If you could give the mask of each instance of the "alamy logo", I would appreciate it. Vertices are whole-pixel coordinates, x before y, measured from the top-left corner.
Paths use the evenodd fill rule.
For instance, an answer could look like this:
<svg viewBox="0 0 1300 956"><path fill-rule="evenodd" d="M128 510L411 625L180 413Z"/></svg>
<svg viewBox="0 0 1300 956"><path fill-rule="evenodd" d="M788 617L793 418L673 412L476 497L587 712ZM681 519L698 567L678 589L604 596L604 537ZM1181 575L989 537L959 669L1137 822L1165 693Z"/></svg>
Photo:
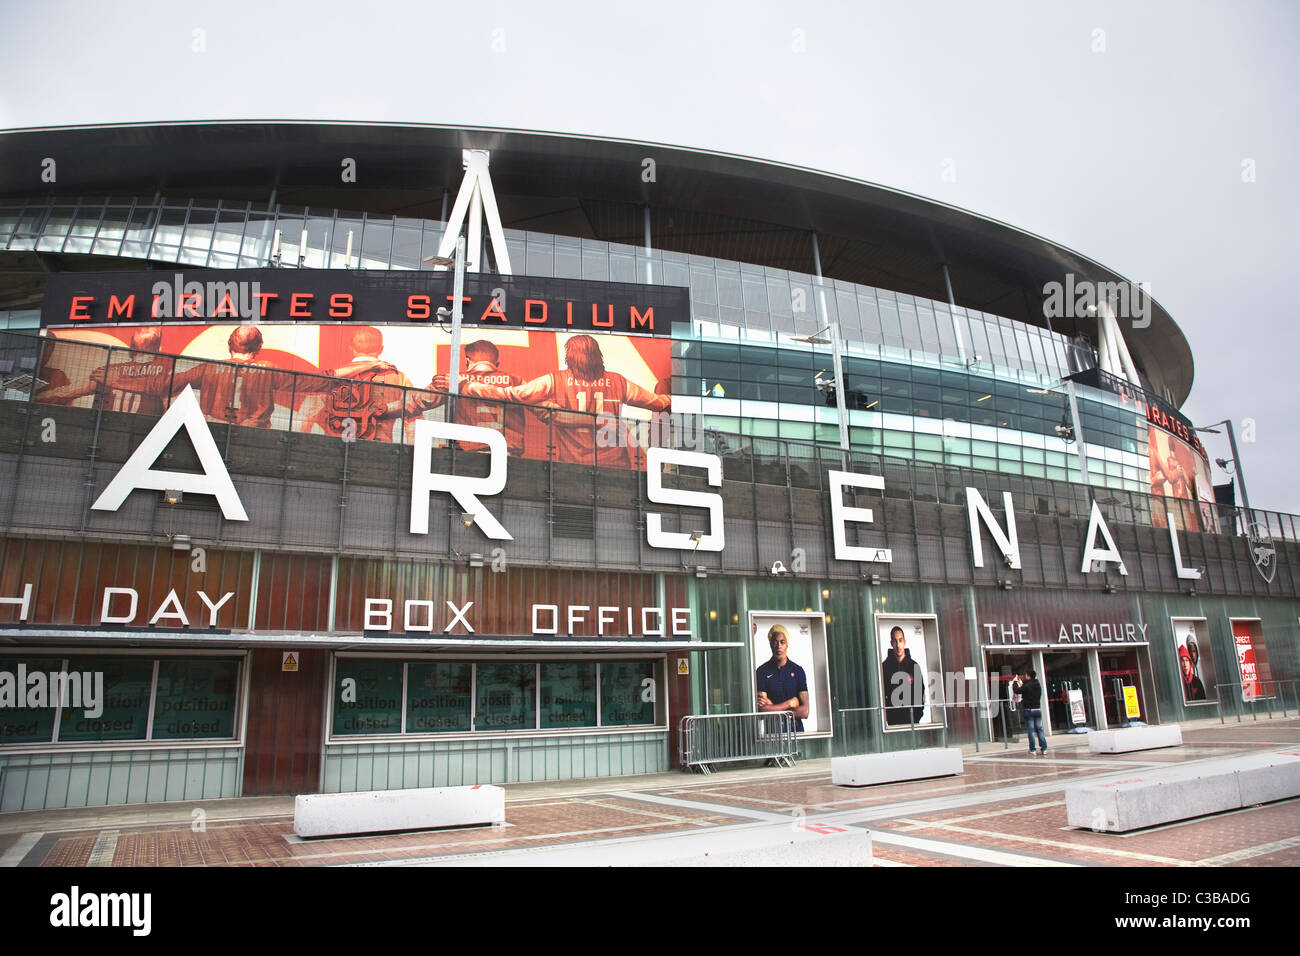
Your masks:
<svg viewBox="0 0 1300 956"><path fill-rule="evenodd" d="M1095 315L1103 302L1108 304L1116 319L1132 320L1134 328L1145 328L1150 325L1152 300L1148 283L1112 282L1097 282L1079 279L1072 273L1066 273L1064 283L1053 281L1043 284L1043 313L1048 318L1088 318Z"/></svg>
<svg viewBox="0 0 1300 956"><path fill-rule="evenodd" d="M83 709L87 718L99 718L103 712L103 672L28 671L25 664L20 663L15 671L0 670L0 708L31 709L45 709L58 707Z"/></svg>
<svg viewBox="0 0 1300 956"><path fill-rule="evenodd" d="M184 281L183 273L175 273L171 282L160 280L152 285L153 313L154 318L237 319L252 322L263 314L267 298L274 295L262 296L259 281Z"/></svg>
<svg viewBox="0 0 1300 956"><path fill-rule="evenodd" d="M68 893L56 893L51 898L50 925L54 927L74 928L81 927L130 927L136 937L148 936L151 931L151 893L82 893L75 884Z"/></svg>

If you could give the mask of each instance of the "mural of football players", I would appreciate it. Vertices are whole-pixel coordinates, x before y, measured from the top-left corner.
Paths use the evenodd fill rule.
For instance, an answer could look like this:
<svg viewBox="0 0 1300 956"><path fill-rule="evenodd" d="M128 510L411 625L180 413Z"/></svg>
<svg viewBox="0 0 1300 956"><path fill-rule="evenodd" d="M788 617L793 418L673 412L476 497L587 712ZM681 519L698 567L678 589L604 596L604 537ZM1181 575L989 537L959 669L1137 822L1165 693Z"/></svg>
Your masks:
<svg viewBox="0 0 1300 956"><path fill-rule="evenodd" d="M109 365L92 368L86 382L47 388L37 395L37 400L54 404L68 404L85 395L94 395L92 408L113 411L161 415L172 387L173 359L155 354L161 348L162 332L160 327L150 326L137 329L131 336L131 351L118 360L119 352L110 353Z"/></svg>
<svg viewBox="0 0 1300 956"><path fill-rule="evenodd" d="M526 417L524 409L499 402L474 401L468 397L457 398L455 419L458 423L491 428L504 434L510 457L522 456L524 452ZM472 382L481 385L508 388L522 384L522 379L500 368L500 357L498 347L488 340L481 339L470 343L463 349L467 368L461 374L462 392L465 383ZM447 397L444 392L432 391L427 393L422 402L423 408L441 407ZM460 442L460 448L469 451L487 450L482 443ZM436 380L429 388L436 388Z"/></svg>
<svg viewBox="0 0 1300 956"><path fill-rule="evenodd" d="M322 384L325 395L307 398L302 407L301 430L375 441L393 441L396 421L412 410L405 407L406 393L401 389L413 386L408 376L391 363L380 358L384 345L383 335L378 328L367 326L356 329L351 338L352 361L337 368L324 371L325 375L350 381Z"/></svg>
<svg viewBox="0 0 1300 956"><path fill-rule="evenodd" d="M214 422L264 428L269 427L275 405L274 395L277 390L293 389L293 376L289 373L276 370L270 362L256 358L263 346L263 335L256 326L241 326L234 329L228 338L229 362L207 362L175 375L173 389L178 392L187 386L193 386L199 393L199 404L208 420Z"/></svg>
<svg viewBox="0 0 1300 956"><path fill-rule="evenodd" d="M624 441L597 442L597 434L603 419L619 419L623 405L664 412L671 407L671 397L650 392L616 372L606 370L600 344L593 335L581 334L569 338L564 346L565 367L519 385L504 387L465 381L461 390L467 395L513 401L555 409L552 431L556 448L556 459L564 462L623 467L630 466L629 448ZM447 376L435 377L435 388L446 390Z"/></svg>

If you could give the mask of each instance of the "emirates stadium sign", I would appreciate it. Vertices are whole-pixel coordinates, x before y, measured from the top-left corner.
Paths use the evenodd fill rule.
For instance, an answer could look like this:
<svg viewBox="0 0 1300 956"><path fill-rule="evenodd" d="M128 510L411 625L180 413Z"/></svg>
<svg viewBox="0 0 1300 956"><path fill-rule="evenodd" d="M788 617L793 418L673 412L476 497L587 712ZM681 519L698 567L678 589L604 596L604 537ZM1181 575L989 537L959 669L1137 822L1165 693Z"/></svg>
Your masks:
<svg viewBox="0 0 1300 956"><path fill-rule="evenodd" d="M447 272L258 269L252 270L193 270L186 272L115 272L49 275L42 307L42 326L53 328L83 325L246 322L250 323L438 323L438 309L452 306L454 276ZM462 303L466 328L612 332L670 337L674 323L690 323L689 290L677 287L554 278L467 273Z"/></svg>

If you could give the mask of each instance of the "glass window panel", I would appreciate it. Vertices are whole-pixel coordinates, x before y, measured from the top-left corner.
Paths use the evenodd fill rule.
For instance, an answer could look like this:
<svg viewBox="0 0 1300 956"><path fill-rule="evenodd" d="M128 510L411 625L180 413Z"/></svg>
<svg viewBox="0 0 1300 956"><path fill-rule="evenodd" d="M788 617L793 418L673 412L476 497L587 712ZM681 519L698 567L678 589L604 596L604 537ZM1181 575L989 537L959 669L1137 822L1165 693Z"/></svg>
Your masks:
<svg viewBox="0 0 1300 956"><path fill-rule="evenodd" d="M270 259L274 232L273 220L268 214L255 212L250 214L246 228L244 232L240 255L255 260L260 266L265 266ZM336 267L342 267L341 260Z"/></svg>
<svg viewBox="0 0 1300 956"><path fill-rule="evenodd" d="M213 660L191 658L160 661L155 695L152 739L233 739L236 735L235 729L239 663L232 660Z"/></svg>
<svg viewBox="0 0 1300 956"><path fill-rule="evenodd" d="M89 717L84 709L68 707L63 709L60 719L59 741L142 740L146 738L154 663L151 659L129 657L107 657L103 658L71 658L68 666L82 672L103 673L103 689L102 712L98 717Z"/></svg>
<svg viewBox="0 0 1300 956"><path fill-rule="evenodd" d="M390 252L393 235L393 228L391 222L374 220L367 217L364 223L360 251L361 261L358 267L365 269L388 269L390 260ZM293 253L295 263L297 252L296 247L300 232L299 228L283 232L282 242L292 241L294 246Z"/></svg>
<svg viewBox="0 0 1300 956"><path fill-rule="evenodd" d="M54 721L56 708L50 697L47 676L45 690L47 707L17 707L17 698L0 709L0 745L26 743L47 743L53 740ZM30 693L32 686L26 679L36 673L48 674L61 671L64 663L58 658L0 658L0 672L13 676L15 690L23 694L22 703L33 702Z"/></svg>
<svg viewBox="0 0 1300 956"><path fill-rule="evenodd" d="M548 662L541 664L541 728L546 729L596 726L596 667L595 663L571 662Z"/></svg>
<svg viewBox="0 0 1300 956"><path fill-rule="evenodd" d="M716 274L719 306L731 308L743 309L744 305L740 280L738 273L725 272L720 267Z"/></svg>
<svg viewBox="0 0 1300 956"><path fill-rule="evenodd" d="M883 337L883 343L890 347L901 347L906 344L901 327L898 306L892 294L881 292L878 297Z"/></svg>
<svg viewBox="0 0 1300 956"><path fill-rule="evenodd" d="M933 303L934 316L940 343L940 353L949 356L956 356L958 352L955 333L951 314L947 306L941 303Z"/></svg>
<svg viewBox="0 0 1300 956"><path fill-rule="evenodd" d="M655 720L655 703L642 700L647 681L655 681L655 665L653 661L611 661L600 664L601 726L621 726L653 724Z"/></svg>
<svg viewBox="0 0 1300 956"><path fill-rule="evenodd" d="M476 666L476 692L474 729L480 731L497 731L534 729L536 709L536 665L529 663L481 663Z"/></svg>
<svg viewBox="0 0 1300 956"><path fill-rule="evenodd" d="M563 237L556 237L554 243L554 276L558 278L581 279L581 255L579 245L573 240L567 240Z"/></svg>
<svg viewBox="0 0 1300 956"><path fill-rule="evenodd" d="M422 234L418 225L399 224L394 233L393 240L392 265L410 269L419 269L422 265Z"/></svg>
<svg viewBox="0 0 1300 956"><path fill-rule="evenodd" d="M365 734L397 734L401 732L402 706L402 662L393 659L337 658L333 696L333 734L337 736Z"/></svg>
<svg viewBox="0 0 1300 956"><path fill-rule="evenodd" d="M62 249L65 239L74 217L76 207L66 206L55 206L41 228L41 233L37 243L37 249L44 251L58 251Z"/></svg>
<svg viewBox="0 0 1300 956"><path fill-rule="evenodd" d="M609 258L607 249L602 244L584 241L582 247L583 279L595 281L609 281Z"/></svg>
<svg viewBox="0 0 1300 956"><path fill-rule="evenodd" d="M465 732L471 730L472 665L467 662L438 662L434 663L409 663L408 669L406 733L418 733Z"/></svg>
<svg viewBox="0 0 1300 956"><path fill-rule="evenodd" d="M166 205L158 213L158 225L153 234L153 243L157 245L178 246L183 232L186 215L186 208Z"/></svg>
<svg viewBox="0 0 1300 956"><path fill-rule="evenodd" d="M184 233L182 245L190 248L206 250L211 244L213 239L213 228L216 221L216 209L192 208L189 217Z"/></svg>
<svg viewBox="0 0 1300 956"><path fill-rule="evenodd" d="M529 276L551 277L555 275L555 246L550 243L535 242L529 237L528 246L528 268L525 273Z"/></svg>

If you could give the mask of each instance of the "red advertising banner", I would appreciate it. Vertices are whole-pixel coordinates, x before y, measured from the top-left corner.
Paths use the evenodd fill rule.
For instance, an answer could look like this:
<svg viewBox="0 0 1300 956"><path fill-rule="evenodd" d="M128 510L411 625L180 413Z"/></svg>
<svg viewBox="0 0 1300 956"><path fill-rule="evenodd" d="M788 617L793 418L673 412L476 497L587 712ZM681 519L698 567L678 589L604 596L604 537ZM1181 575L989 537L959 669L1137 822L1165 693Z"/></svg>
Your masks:
<svg viewBox="0 0 1300 956"><path fill-rule="evenodd" d="M637 445L634 423L670 408L671 341L642 336L467 327L461 346L460 396L452 412L446 395L430 390L448 374L451 342L447 331L426 326L269 325L177 325L51 329L53 340L43 356L38 401L157 415L186 386L195 388L209 421L388 442L409 441L414 420L426 418L492 428L504 434L510 455L616 467L631 467ZM67 340L121 348L106 362L102 351L62 346ZM482 450L482 444L461 443L464 450Z"/></svg>
<svg viewBox="0 0 1300 956"><path fill-rule="evenodd" d="M1259 622L1244 620L1232 620L1232 631L1242 685L1242 701L1252 701L1262 697L1259 670L1260 661L1257 660L1255 641L1259 627Z"/></svg>

